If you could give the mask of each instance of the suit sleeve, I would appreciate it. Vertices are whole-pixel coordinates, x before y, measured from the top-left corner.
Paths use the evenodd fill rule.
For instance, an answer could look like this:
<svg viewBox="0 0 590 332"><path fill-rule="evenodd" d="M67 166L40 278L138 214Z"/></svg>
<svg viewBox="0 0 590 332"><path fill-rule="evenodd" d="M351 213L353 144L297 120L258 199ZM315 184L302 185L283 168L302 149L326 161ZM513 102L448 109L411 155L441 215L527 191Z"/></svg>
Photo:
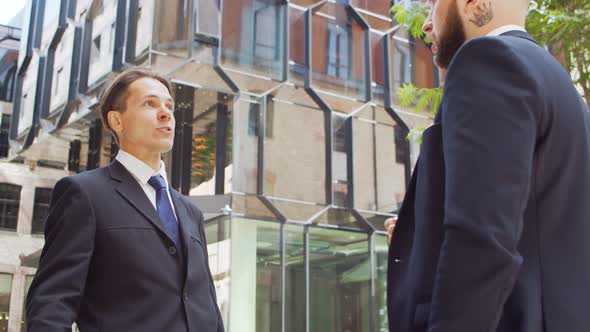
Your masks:
<svg viewBox="0 0 590 332"><path fill-rule="evenodd" d="M504 305L513 288L522 263L518 245L523 227L524 212L531 184L533 156L537 136L538 88L530 74L525 72L518 57L498 38L479 38L469 42L458 52L448 74L443 105L443 144L445 167L445 197L444 238L436 273L429 320L429 332L496 331Z"/></svg>
<svg viewBox="0 0 590 332"><path fill-rule="evenodd" d="M27 298L27 331L32 332L41 331L45 332L70 331L73 323L77 318L94 246L95 230L95 219L92 206L87 195L77 182L71 178L64 178L58 182L53 190L49 214L47 218L45 229L45 244L40 258L39 267L31 285Z"/></svg>
<svg viewBox="0 0 590 332"><path fill-rule="evenodd" d="M207 247L207 242L204 227L205 220L204 219L203 213L199 210L193 207L198 217L199 234L204 241L205 245L205 255L206 261L212 292L212 296L214 300L216 309L218 316L218 323L219 321L217 332L224 332L224 326L222 316L218 306L216 291L209 264L209 257Z"/></svg>

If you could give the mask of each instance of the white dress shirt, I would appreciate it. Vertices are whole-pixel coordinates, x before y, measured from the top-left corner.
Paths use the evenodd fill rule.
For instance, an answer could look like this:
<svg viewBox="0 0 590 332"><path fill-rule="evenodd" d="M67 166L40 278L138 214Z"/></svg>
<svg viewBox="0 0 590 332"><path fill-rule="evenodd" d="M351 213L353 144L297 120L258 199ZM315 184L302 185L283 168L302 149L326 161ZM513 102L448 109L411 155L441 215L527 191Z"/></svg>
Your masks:
<svg viewBox="0 0 590 332"><path fill-rule="evenodd" d="M160 175L164 180L168 189L166 192L174 213L176 221L178 222L178 218L176 214L175 208L171 198L166 173L164 161L161 161L161 165L159 171L155 171L149 166L141 160L120 149L115 159L121 163L131 174L136 180L156 210L157 210L156 199L156 191L148 182L151 177L155 175Z"/></svg>
<svg viewBox="0 0 590 332"><path fill-rule="evenodd" d="M504 25L488 33L487 36L498 36L504 33L511 31L521 31L526 32L526 31L522 26L516 25Z"/></svg>

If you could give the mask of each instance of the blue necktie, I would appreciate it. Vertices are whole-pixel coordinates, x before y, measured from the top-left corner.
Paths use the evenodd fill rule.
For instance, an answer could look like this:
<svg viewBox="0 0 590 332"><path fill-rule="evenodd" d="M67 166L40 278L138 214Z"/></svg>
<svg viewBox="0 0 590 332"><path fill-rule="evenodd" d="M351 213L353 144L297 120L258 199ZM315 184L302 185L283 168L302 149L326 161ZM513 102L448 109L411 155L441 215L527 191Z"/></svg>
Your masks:
<svg viewBox="0 0 590 332"><path fill-rule="evenodd" d="M163 224L174 243L178 246L179 242L179 229L167 192L166 182L160 175L156 175L151 177L148 182L156 191L156 201L157 211Z"/></svg>

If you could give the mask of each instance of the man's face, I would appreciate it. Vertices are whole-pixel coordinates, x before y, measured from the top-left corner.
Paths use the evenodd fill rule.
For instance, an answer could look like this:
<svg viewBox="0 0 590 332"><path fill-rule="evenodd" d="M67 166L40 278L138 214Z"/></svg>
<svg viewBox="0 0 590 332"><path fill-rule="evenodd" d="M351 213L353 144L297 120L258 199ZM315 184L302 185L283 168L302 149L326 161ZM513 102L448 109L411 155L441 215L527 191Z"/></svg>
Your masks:
<svg viewBox="0 0 590 332"><path fill-rule="evenodd" d="M458 9L457 0L429 0L428 2L430 9L429 14L424 24L423 29L429 39L432 43L432 51L435 56L435 61L438 66L443 69L447 69L457 51L466 42L466 36L463 24Z"/></svg>
<svg viewBox="0 0 590 332"><path fill-rule="evenodd" d="M118 113L111 126L116 131L121 148L137 156L167 152L171 150L174 138L175 120L173 115L174 103L166 86L154 78L141 78L129 85L127 93L126 110Z"/></svg>

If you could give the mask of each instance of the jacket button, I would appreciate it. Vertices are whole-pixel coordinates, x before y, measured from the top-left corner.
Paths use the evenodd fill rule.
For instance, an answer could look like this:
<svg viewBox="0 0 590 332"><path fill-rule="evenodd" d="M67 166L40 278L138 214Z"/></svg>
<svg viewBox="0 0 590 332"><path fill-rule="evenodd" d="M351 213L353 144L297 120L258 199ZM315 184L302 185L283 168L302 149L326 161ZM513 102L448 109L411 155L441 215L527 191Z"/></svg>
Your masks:
<svg viewBox="0 0 590 332"><path fill-rule="evenodd" d="M170 255L175 255L177 252L177 250L175 246L170 246L168 249Z"/></svg>
<svg viewBox="0 0 590 332"><path fill-rule="evenodd" d="M188 301L188 293L186 292L184 292L183 297L185 301Z"/></svg>

